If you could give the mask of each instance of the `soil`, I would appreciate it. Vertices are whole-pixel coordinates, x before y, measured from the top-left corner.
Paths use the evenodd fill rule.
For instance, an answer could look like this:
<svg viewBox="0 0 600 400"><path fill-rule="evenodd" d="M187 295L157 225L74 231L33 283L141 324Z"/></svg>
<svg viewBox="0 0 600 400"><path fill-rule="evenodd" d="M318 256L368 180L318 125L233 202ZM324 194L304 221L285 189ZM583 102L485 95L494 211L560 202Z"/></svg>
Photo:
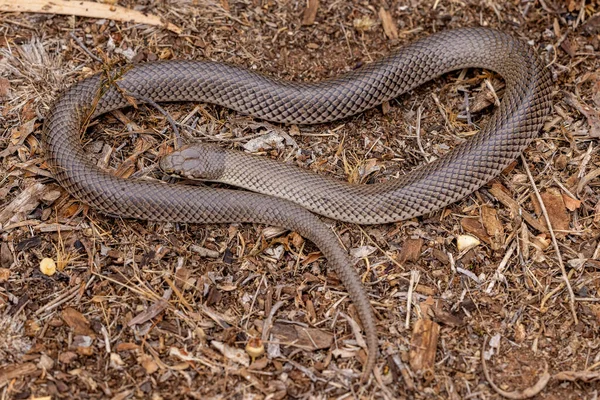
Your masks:
<svg viewBox="0 0 600 400"><path fill-rule="evenodd" d="M222 0L143 1L115 0L105 2L157 15L181 28L179 35L160 26L50 14L0 13L0 392L3 398L150 398L155 399L408 398L493 399L515 390L542 399L597 399L600 379L600 196L598 192L600 119L600 2L572 0L464 1ZM538 139L499 177L465 199L430 215L381 226L359 226L327 220L355 260L377 316L380 350L375 373L365 384L359 382L364 352L359 320L344 288L314 245L292 232L255 224L195 225L127 220L102 214L76 200L56 184L45 162L40 136L45 115L60 92L84 77L121 65L164 59L209 59L239 65L285 79L308 82L328 78L372 62L404 44L441 30L482 25L504 30L529 43L548 66L554 81L553 108ZM365 184L392 179L442 155L480 130L502 95L503 79L487 71L472 69L450 73L387 104L345 120L311 127L268 124L210 104L169 104L164 109L179 125L184 141L205 140L241 150L252 140L258 140L257 153L340 179ZM103 168L127 178L178 181L157 169L158 159L173 149L174 137L168 118L153 106L139 106L108 114L93 122L83 138L90 155ZM272 330L266 342L259 340L266 325ZM550 380L533 389L546 370ZM254 346L267 348L254 359ZM475 242L463 250L462 241Z"/></svg>

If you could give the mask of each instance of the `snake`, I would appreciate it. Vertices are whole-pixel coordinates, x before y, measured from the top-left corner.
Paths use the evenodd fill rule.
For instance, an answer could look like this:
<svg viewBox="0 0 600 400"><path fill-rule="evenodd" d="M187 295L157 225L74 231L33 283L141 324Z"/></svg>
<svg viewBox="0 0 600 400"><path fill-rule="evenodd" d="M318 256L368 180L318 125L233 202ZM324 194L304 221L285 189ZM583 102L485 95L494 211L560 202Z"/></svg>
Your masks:
<svg viewBox="0 0 600 400"><path fill-rule="evenodd" d="M473 27L439 32L415 41L378 60L338 76L317 82L286 81L234 65L206 60L170 60L149 62L109 69L75 83L55 100L44 122L42 140L47 162L57 182L76 199L109 216L156 221L202 224L255 223L281 227L296 232L317 246L346 289L364 330L367 356L363 364L362 380L369 376L377 360L378 342L376 319L367 293L349 255L331 228L317 214L360 224L376 224L402 220L438 210L476 191L500 173L517 158L539 132L550 109L552 80L548 70L531 46L509 34L489 28ZM160 162L164 170L179 170L192 175L199 164L205 164L199 174L212 179L237 174L238 185L265 193L218 187L192 185L145 179L125 179L97 166L84 149L82 138L90 121L108 112L141 103L180 102L202 102L216 104L253 117L283 124L320 124L350 117L388 101L448 72L466 68L481 68L497 72L506 81L503 98L479 133L436 160L400 177L383 183L366 185L347 185L310 173L280 167L231 158L229 152L213 149L202 154L196 147L183 148ZM272 168L283 175L273 176Z"/></svg>

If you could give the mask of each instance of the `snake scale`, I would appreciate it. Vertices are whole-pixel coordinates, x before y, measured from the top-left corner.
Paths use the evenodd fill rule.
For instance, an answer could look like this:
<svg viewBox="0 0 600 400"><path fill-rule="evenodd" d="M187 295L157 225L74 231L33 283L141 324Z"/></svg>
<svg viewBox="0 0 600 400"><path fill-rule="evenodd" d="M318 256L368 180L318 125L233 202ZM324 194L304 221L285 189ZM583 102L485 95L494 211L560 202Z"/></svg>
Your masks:
<svg viewBox="0 0 600 400"><path fill-rule="evenodd" d="M335 78L315 83L281 81L240 67L209 61L162 61L139 64L109 73L101 73L76 83L56 100L44 122L43 139L47 160L59 184L75 197L104 213L128 218L189 223L232 223L251 222L283 227L297 232L317 245L344 285L359 315L365 332L368 354L363 370L363 378L369 375L375 363L378 345L375 320L368 296L347 254L329 227L310 211L338 219L368 224L395 221L437 210L472 193L497 175L518 156L537 134L550 108L551 77L529 45L507 34L487 28L465 28L437 33L410 44L373 63ZM399 179L380 184L356 186L341 185L331 180L315 180L314 174L297 174L284 168L282 178L273 178L271 167L242 161L233 166L243 186L266 191L272 195L242 191L118 178L96 166L83 149L81 138L89 121L102 114L131 105L127 95L156 102L191 101L214 103L259 118L279 123L318 124L348 117L381 104L449 71L469 67L485 68L499 73L507 83L504 97L487 124L478 135L453 149L443 157ZM225 152L211 151L206 157L217 166L209 169L222 175L225 166L232 168ZM186 149L162 163L168 169L187 162ZM188 165L198 164L193 157Z"/></svg>

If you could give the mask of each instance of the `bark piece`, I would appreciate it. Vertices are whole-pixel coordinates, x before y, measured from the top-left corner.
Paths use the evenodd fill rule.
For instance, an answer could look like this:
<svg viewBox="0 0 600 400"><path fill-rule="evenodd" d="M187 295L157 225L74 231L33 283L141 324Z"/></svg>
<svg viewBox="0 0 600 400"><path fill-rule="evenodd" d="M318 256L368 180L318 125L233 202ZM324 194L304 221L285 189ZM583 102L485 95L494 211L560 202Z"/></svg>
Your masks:
<svg viewBox="0 0 600 400"><path fill-rule="evenodd" d="M407 239L402 248L398 257L398 261L401 263L407 262L414 262L418 261L420 257L423 244L423 239L419 238L420 239Z"/></svg>
<svg viewBox="0 0 600 400"><path fill-rule="evenodd" d="M308 0L308 3L303 15L302 25L307 26L307 25L311 25L314 23L319 5L319 0Z"/></svg>
<svg viewBox="0 0 600 400"><path fill-rule="evenodd" d="M426 319L421 319L416 322L414 327L411 339L411 349L409 355L409 362L411 367L414 372L425 372L429 374L433 372L440 328L436 322Z"/></svg>
<svg viewBox="0 0 600 400"><path fill-rule="evenodd" d="M293 343L295 347L300 347L309 350L313 350L329 348L333 341L333 336L328 332L319 329L311 328L307 328L299 326L280 323L274 323L271 332L275 339L281 342L282 345Z"/></svg>

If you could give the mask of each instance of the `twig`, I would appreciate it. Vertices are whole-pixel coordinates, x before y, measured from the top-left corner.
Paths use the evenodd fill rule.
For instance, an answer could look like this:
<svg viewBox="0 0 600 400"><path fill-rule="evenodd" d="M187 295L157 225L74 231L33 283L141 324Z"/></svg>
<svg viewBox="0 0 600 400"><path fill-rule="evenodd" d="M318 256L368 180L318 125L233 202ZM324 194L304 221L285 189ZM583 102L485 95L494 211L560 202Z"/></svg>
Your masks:
<svg viewBox="0 0 600 400"><path fill-rule="evenodd" d="M522 154L521 159L525 170L528 176L541 209L548 228L557 257L558 262L570 297L569 301L575 324L577 326L578 320L575 308L575 296L572 288L563 262L561 253L549 217L548 213L543 202L525 158Z"/></svg>
<svg viewBox="0 0 600 400"><path fill-rule="evenodd" d="M91 57L91 58L99 63L103 64L104 62L103 60L91 52L85 45L82 40L77 37L73 32L70 32L70 36L73 38L83 51Z"/></svg>
<svg viewBox="0 0 600 400"><path fill-rule="evenodd" d="M242 320L246 317L246 324L244 329L247 330L250 319L250 317L252 314L255 302L258 297L258 294L260 289L262 285L265 280L265 277L266 273L263 273L256 290L250 307L245 317L243 317Z"/></svg>
<svg viewBox="0 0 600 400"><path fill-rule="evenodd" d="M498 266L491 281L486 289L486 293L490 294L496 282L500 280L503 272L512 254L516 248L517 241L514 241L507 251L505 255Z"/></svg>
<svg viewBox="0 0 600 400"><path fill-rule="evenodd" d="M54 300L50 302L44 306L35 311L35 315L40 315L44 313L44 312L48 312L69 301L75 297L81 288L81 286L79 285L74 287Z"/></svg>
<svg viewBox="0 0 600 400"><path fill-rule="evenodd" d="M405 328L409 330L410 324L410 317L412 308L412 304L413 290L418 283L420 276L419 271L415 270L411 270L411 274L410 279L407 296L407 310L405 324Z"/></svg>
<svg viewBox="0 0 600 400"><path fill-rule="evenodd" d="M439 111L443 118L445 122L445 127L449 132L450 133L454 134L456 133L454 127L450 122L448 118L447 113L445 109L441 103L438 97L435 93L432 93L431 95L438 108Z"/></svg>
<svg viewBox="0 0 600 400"><path fill-rule="evenodd" d="M422 106L419 106L417 110L416 131L416 138L419 149L423 156L426 162L429 162L429 159L422 145L421 138L421 120L422 116L423 108Z"/></svg>
<svg viewBox="0 0 600 400"><path fill-rule="evenodd" d="M277 301L273 306L268 316L265 320L263 326L262 334L261 338L263 342L264 342L268 341L268 339L271 328L272 321L274 316L278 309L284 305L284 301Z"/></svg>
<svg viewBox="0 0 600 400"><path fill-rule="evenodd" d="M166 110L150 98L144 96L133 92L128 92L127 95L129 95L150 105L156 109L165 116L172 128L174 133L175 139L176 148L180 148L183 144L177 124Z"/></svg>

